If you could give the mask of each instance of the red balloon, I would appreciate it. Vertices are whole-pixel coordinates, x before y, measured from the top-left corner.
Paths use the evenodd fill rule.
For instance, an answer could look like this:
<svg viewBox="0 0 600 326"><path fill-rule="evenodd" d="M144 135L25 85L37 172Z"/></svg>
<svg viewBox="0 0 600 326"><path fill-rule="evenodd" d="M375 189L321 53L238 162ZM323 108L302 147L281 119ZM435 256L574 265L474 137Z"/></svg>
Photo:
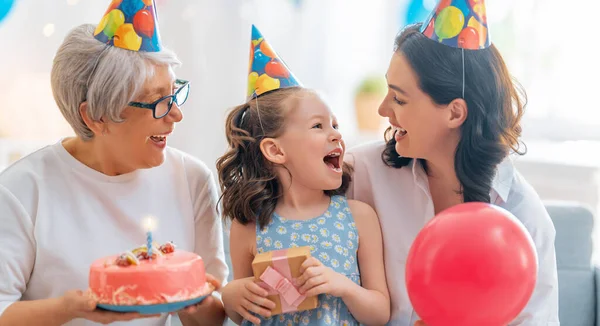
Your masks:
<svg viewBox="0 0 600 326"><path fill-rule="evenodd" d="M425 226L417 236L409 251L406 268L406 285L410 300L419 317L429 326L505 326L516 318L529 300L533 292L537 278L537 256L533 240L523 225L510 212L493 205L481 203L467 203L455 206L440 213Z"/></svg>
<svg viewBox="0 0 600 326"><path fill-rule="evenodd" d="M150 38L153 36L154 30L154 19L150 11L146 10L139 10L135 15L133 19L133 23L135 31L139 34L142 34Z"/></svg>
<svg viewBox="0 0 600 326"><path fill-rule="evenodd" d="M478 49L479 47L479 36L478 31L474 28L469 26L464 29L460 33L458 36L458 45L460 48L471 49Z"/></svg>
<svg viewBox="0 0 600 326"><path fill-rule="evenodd" d="M289 71L280 61L276 60L272 60L266 64L265 69L266 74L273 78L289 78L290 74Z"/></svg>

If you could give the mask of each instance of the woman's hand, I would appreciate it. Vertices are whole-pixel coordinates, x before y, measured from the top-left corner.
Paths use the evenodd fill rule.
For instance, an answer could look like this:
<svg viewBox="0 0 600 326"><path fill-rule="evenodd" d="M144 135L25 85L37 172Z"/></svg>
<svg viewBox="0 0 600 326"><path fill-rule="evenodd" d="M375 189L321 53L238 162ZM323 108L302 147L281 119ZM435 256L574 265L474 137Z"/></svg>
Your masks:
<svg viewBox="0 0 600 326"><path fill-rule="evenodd" d="M137 313L125 313L106 311L97 309L97 303L87 292L83 292L79 290L73 290L65 293L60 299L61 305L64 309L63 311L67 314L69 320L78 318L82 318L88 320L103 324L108 324L120 321L130 321L135 319L157 317L161 315L144 315Z"/></svg>
<svg viewBox="0 0 600 326"><path fill-rule="evenodd" d="M260 324L260 320L249 312L253 312L264 317L271 317L271 310L275 308L275 303L268 299L267 298L268 292L257 284L252 276L235 280L227 284L223 289L222 294L222 298L225 309L234 311L247 320L257 325Z"/></svg>
<svg viewBox="0 0 600 326"><path fill-rule="evenodd" d="M419 321L415 322L414 326L428 326L421 320L417 320Z"/></svg>
<svg viewBox="0 0 600 326"><path fill-rule="evenodd" d="M211 305L213 299L209 292L208 296L203 300L197 304L191 305L184 308L180 311L178 312L183 312L185 313L192 314L196 313L200 308L201 310L204 306L208 306ZM221 282L218 280L212 275L207 273L206 276L206 281L213 286L213 291L218 291L221 287Z"/></svg>
<svg viewBox="0 0 600 326"><path fill-rule="evenodd" d="M310 257L301 265L300 272L302 275L297 279L300 293L304 294L308 297L320 294L329 294L338 297L343 297L353 283L346 276L336 272L332 269L323 265L319 260L314 257Z"/></svg>

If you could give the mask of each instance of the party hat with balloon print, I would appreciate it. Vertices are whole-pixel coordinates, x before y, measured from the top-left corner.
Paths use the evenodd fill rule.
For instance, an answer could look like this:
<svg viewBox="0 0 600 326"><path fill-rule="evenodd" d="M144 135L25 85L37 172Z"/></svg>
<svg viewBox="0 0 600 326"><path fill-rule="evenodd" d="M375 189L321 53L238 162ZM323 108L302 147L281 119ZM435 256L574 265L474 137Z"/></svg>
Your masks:
<svg viewBox="0 0 600 326"><path fill-rule="evenodd" d="M284 62L277 54L256 27L252 24L249 64L248 83L247 98L249 99L273 90L291 87L301 87L301 84Z"/></svg>
<svg viewBox="0 0 600 326"><path fill-rule="evenodd" d="M473 50L487 48L491 43L488 29L485 5L485 0L439 0L436 7L422 25L421 32L431 39L446 45L454 47Z"/></svg>
<svg viewBox="0 0 600 326"><path fill-rule="evenodd" d="M98 40L106 44L125 49L134 51L157 52L162 49L162 45L159 33L158 24L158 18L155 5L154 0L112 0L110 5L97 27L94 33L94 37Z"/></svg>

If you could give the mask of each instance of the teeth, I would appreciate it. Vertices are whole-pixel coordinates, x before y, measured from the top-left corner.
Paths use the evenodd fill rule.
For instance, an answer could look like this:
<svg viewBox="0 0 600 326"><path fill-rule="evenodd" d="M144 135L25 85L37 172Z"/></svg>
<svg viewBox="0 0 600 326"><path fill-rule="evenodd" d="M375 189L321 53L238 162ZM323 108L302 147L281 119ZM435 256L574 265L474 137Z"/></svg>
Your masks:
<svg viewBox="0 0 600 326"><path fill-rule="evenodd" d="M405 129L398 127L396 127L396 130L402 133L406 133L407 131Z"/></svg>
<svg viewBox="0 0 600 326"><path fill-rule="evenodd" d="M164 140L165 136L157 135L152 135L154 136L150 136L161 140Z"/></svg>
<svg viewBox="0 0 600 326"><path fill-rule="evenodd" d="M340 155L340 153L336 152L328 154L329 157L339 157Z"/></svg>

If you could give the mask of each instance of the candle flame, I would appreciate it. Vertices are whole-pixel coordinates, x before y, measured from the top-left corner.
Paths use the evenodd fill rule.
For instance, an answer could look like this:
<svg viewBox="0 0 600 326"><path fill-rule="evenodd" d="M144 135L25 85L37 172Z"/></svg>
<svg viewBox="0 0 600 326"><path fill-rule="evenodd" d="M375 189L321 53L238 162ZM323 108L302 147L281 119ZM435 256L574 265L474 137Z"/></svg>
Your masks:
<svg viewBox="0 0 600 326"><path fill-rule="evenodd" d="M147 232L153 232L156 226L156 218L152 216L148 216L144 218L143 223L144 227Z"/></svg>

